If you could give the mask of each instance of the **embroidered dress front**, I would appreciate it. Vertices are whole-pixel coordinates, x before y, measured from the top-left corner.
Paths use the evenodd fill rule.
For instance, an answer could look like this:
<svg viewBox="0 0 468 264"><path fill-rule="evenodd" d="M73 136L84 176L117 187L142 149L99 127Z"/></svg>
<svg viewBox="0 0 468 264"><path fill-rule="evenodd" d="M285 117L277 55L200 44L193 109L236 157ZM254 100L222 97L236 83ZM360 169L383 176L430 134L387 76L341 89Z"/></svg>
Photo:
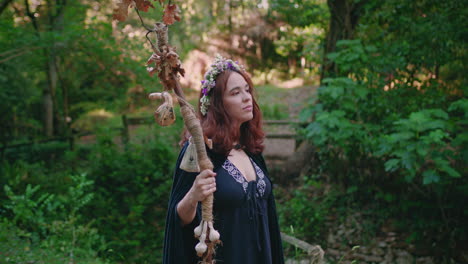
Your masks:
<svg viewBox="0 0 468 264"><path fill-rule="evenodd" d="M270 236L269 230L267 206L267 199L271 192L271 183L256 163L251 158L250 160L256 172L256 180L248 182L236 166L227 158L222 166L216 171L217 190L214 195L214 211L215 227L222 235L223 245L218 247L216 257L217 263L223 263L268 264L272 263Z"/></svg>

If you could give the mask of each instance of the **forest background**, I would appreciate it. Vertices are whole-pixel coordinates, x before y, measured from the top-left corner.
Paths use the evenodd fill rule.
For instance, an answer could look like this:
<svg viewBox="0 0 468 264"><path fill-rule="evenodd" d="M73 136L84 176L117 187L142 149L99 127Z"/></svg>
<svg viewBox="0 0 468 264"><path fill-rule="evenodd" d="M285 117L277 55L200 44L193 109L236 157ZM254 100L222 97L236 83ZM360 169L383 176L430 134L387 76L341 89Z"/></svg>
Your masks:
<svg viewBox="0 0 468 264"><path fill-rule="evenodd" d="M298 141L312 153L303 165L309 169L276 182L276 190L282 231L323 248L328 263L343 263L353 261L387 263L468 263L468 181L466 164L468 159L468 101L466 97L468 7L466 1L404 0L262 0L192 1L174 1L181 9L182 20L170 27L170 42L177 48L189 76L184 81L187 94L195 99L202 72L216 52L240 59L253 76L266 119L299 119L302 125L297 127ZM109 0L91 1L1 0L0 5L0 102L1 143L0 183L0 263L160 263L167 203L182 124L180 116L174 127L142 126L133 131L131 140L121 136L122 115L150 117L156 105L146 99L148 93L162 90L161 84L147 73L145 63L151 52L136 13L132 9L124 24L112 20L114 3ZM298 116L288 116L280 85L292 80L311 88ZM143 15L149 24L159 20L163 10L158 1L152 3L156 7ZM285 244L287 258L304 258L304 252Z"/></svg>

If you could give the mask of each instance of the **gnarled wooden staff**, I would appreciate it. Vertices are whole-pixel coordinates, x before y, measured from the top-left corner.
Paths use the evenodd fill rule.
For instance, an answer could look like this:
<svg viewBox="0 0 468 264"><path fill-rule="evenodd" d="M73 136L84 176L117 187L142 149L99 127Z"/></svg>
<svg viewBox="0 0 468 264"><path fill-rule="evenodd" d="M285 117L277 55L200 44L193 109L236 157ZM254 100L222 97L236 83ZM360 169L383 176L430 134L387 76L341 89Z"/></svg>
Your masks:
<svg viewBox="0 0 468 264"><path fill-rule="evenodd" d="M147 0L117 0L117 7L114 11L114 18L122 21L126 19L129 6L133 4L142 24L148 30L146 37L152 48L153 52L146 65L155 64L147 69L150 75L157 74L164 88L164 92L160 93L151 93L148 99L163 99L164 103L159 106L155 113L155 118L158 124L165 126L172 124L175 120L175 116L173 108L172 97L168 91L173 90L177 97L181 110L185 126L192 136L192 141L196 149L196 154L200 171L207 169L213 170L213 165L207 155L202 127L193 107L186 101L179 82L179 74L183 76L185 72L182 66L175 48L169 45L168 40L168 26L176 20L180 21L179 10L177 6L170 1L164 10L163 22L156 22L154 28L150 28L145 25L138 10L147 11L149 7L153 7L151 3ZM213 199L213 193L202 202L202 220L199 226L195 228L194 232L195 236L199 241L195 248L199 257L202 257L202 264L214 263L213 257L216 244L220 243L220 235L213 227L213 217L212 213ZM157 45L156 47L148 36L151 33L156 33ZM163 5L165 0L157 0Z"/></svg>

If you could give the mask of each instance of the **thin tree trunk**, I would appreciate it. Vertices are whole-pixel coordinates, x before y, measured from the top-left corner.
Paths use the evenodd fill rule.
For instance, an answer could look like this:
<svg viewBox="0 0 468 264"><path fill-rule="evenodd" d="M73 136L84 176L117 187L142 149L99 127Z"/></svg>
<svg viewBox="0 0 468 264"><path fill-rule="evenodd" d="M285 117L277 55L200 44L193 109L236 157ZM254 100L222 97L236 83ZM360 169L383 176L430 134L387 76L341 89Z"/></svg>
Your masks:
<svg viewBox="0 0 468 264"><path fill-rule="evenodd" d="M44 87L43 92L43 118L45 135L49 137L54 135L54 113L56 113L56 105L55 95L58 83L57 50L57 43L53 43L50 48L47 55L46 55L48 59L45 66L47 73L47 86ZM53 31L57 31L59 32L63 30L63 22L66 0L56 1L54 6L50 1L48 8L49 12L48 14L50 26ZM58 120L62 120L59 116Z"/></svg>
<svg viewBox="0 0 468 264"><path fill-rule="evenodd" d="M326 38L325 53L322 72L321 73L321 81L325 78L335 76L338 72L338 67L331 61L327 59L326 55L332 52L336 51L336 44L339 40L352 39L354 38L354 33L360 16L360 12L363 6L368 1L365 0L357 2L352 0L326 0L330 11L330 18L329 27Z"/></svg>
<svg viewBox="0 0 468 264"><path fill-rule="evenodd" d="M43 129L45 135L49 137L54 135L53 134L53 91L54 83L56 86L56 72L50 62L51 54L50 56L51 51L49 49L48 53L46 50L44 56L46 56L48 59L44 66L46 70L47 81L47 85L43 87L42 96L42 105L43 109L42 113ZM28 0L25 0L26 14L30 19L37 36L41 39L40 28L37 20L35 14L31 11Z"/></svg>
<svg viewBox="0 0 468 264"><path fill-rule="evenodd" d="M45 135L49 137L53 136L53 102L52 95L49 89L48 90L49 86L46 87L48 88L43 90L43 97L42 101L43 107L43 119L44 131Z"/></svg>
<svg viewBox="0 0 468 264"><path fill-rule="evenodd" d="M57 79L58 81L57 73L57 69L55 61L55 55L53 50L51 50L48 56L48 60L46 63L47 75L48 85L44 87L43 94L43 106L44 110L43 114L44 126L45 135L49 137L54 135L54 101L55 103L54 97L57 85Z"/></svg>
<svg viewBox="0 0 468 264"><path fill-rule="evenodd" d="M54 128L55 132L62 134L66 129L65 120L58 109L59 105L56 96L57 87L60 87L62 90L62 97L64 93L63 89L62 82L59 82L60 75L59 68L60 64L59 45L62 43L54 42L52 46L52 51L50 61L52 73L54 78L53 81L55 82L53 86L51 86L52 92L52 97L54 105L54 114L56 123ZM64 25L64 17L66 2L66 0L61 0L57 1L56 0L55 13L51 16L52 20L51 21L53 30L58 33L62 33ZM66 106L62 106L62 109Z"/></svg>

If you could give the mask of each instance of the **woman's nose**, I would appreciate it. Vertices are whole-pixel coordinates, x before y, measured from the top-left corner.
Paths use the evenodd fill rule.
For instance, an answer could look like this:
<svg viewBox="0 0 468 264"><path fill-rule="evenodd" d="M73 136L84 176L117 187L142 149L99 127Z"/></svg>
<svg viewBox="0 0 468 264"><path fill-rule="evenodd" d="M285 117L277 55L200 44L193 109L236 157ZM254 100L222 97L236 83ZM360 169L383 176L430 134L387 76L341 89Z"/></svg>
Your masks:
<svg viewBox="0 0 468 264"><path fill-rule="evenodd" d="M247 101L251 100L251 94L247 92L248 93L244 93L243 100L243 101Z"/></svg>

